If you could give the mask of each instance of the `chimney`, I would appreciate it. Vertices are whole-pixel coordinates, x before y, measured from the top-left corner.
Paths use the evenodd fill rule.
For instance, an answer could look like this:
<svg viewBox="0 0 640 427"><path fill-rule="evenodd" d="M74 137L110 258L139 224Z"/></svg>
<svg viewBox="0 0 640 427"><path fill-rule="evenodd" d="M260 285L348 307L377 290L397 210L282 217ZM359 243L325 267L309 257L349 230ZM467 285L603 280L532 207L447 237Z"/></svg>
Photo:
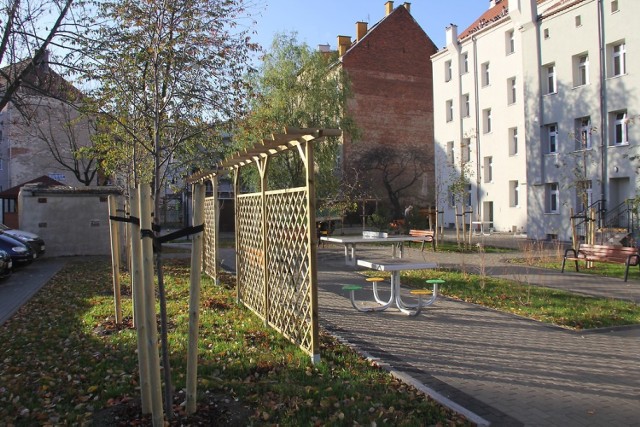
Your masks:
<svg viewBox="0 0 640 427"><path fill-rule="evenodd" d="M496 2L495 0L489 0L489 9L493 8L495 6Z"/></svg>
<svg viewBox="0 0 640 427"><path fill-rule="evenodd" d="M368 23L366 22L365 22L360 21L356 22L356 41L360 41L366 34L368 30Z"/></svg>
<svg viewBox="0 0 640 427"><path fill-rule="evenodd" d="M388 1L385 3L386 15L389 15L393 10L393 1Z"/></svg>
<svg viewBox="0 0 640 427"><path fill-rule="evenodd" d="M330 52L330 46L327 42L327 44L319 44L318 47L318 51L323 53L327 53Z"/></svg>
<svg viewBox="0 0 640 427"><path fill-rule="evenodd" d="M445 38L446 42L446 46L449 46L457 42L458 36L457 26L454 24L450 24L450 26L446 27L446 36Z"/></svg>
<svg viewBox="0 0 640 427"><path fill-rule="evenodd" d="M338 36L338 52L339 56L343 56L351 45L351 37L349 36Z"/></svg>
<svg viewBox="0 0 640 427"><path fill-rule="evenodd" d="M406 1L403 5L405 9L409 12L411 12L411 3L407 2Z"/></svg>

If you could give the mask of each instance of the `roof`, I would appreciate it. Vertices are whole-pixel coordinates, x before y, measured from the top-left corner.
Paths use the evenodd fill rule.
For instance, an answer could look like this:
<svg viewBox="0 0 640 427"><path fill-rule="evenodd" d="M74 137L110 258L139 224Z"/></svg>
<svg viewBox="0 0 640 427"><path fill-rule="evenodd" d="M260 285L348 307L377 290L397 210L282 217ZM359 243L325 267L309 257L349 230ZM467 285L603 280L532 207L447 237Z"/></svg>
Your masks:
<svg viewBox="0 0 640 427"><path fill-rule="evenodd" d="M74 100L82 97L82 93L66 79L52 69L49 64L49 56L47 52L40 58L28 59L0 68L0 87L7 85L7 80L12 81L21 77L21 75L28 67L32 67L31 71L22 77L23 81L19 90L31 94L42 94L65 100Z"/></svg>
<svg viewBox="0 0 640 427"><path fill-rule="evenodd" d="M496 4L485 12L465 30L459 34L458 39L461 40L470 36L476 32L490 25L503 17L508 15L508 10L509 0L496 0Z"/></svg>
<svg viewBox="0 0 640 427"><path fill-rule="evenodd" d="M40 187L55 187L60 186L67 187L66 185L45 175L39 177L10 188L4 191L0 192L0 198L9 199L17 199L20 191L23 186L30 184L39 184Z"/></svg>
<svg viewBox="0 0 640 427"><path fill-rule="evenodd" d="M349 52L349 51L362 42L385 21L388 19L392 19L390 17L395 15L405 13L412 19L415 24L424 34L427 39L433 43L430 38L415 19L408 9L403 5L402 5L395 8L372 26L368 28L366 32L362 38L358 40L353 41L345 53L346 56Z"/></svg>

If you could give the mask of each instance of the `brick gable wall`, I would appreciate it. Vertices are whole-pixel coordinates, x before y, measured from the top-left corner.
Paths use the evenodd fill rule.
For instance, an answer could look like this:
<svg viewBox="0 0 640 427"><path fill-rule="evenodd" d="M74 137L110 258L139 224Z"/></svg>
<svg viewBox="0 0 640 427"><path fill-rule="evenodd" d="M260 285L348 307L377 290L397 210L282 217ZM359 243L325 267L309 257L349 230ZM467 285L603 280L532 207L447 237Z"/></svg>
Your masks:
<svg viewBox="0 0 640 427"><path fill-rule="evenodd" d="M346 136L343 152L343 162L347 179L352 161L358 156L358 152L368 146L379 144L417 147L433 157L433 104L431 55L437 52L437 48L405 8L400 6L375 26L342 57L342 65L351 82L352 96L347 107L361 132L360 140L353 143ZM426 179L433 184L433 174Z"/></svg>

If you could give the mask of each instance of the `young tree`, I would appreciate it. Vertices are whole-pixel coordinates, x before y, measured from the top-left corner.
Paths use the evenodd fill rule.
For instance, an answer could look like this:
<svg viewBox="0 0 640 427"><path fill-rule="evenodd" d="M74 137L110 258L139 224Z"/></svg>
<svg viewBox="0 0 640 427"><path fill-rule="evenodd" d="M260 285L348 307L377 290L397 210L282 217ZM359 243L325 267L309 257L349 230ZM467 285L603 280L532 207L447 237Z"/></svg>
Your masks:
<svg viewBox="0 0 640 427"><path fill-rule="evenodd" d="M217 154L207 147L202 135L229 123L244 106L244 77L249 69L250 55L257 47L249 38L248 29L238 26L250 15L246 8L250 0L189 0L177 1L155 0L87 0L87 9L94 11L94 26L80 39L76 55L79 74L88 91L89 105L100 121L96 147L106 170L121 178L126 189L138 184L151 184L154 203L153 221L159 226L162 190L177 156L199 151L200 158ZM172 406L164 284L162 278L161 251L155 255L160 305L162 352L165 382L165 405L170 418Z"/></svg>
<svg viewBox="0 0 640 427"><path fill-rule="evenodd" d="M154 0L142 2L131 0L97 0L90 2L100 25L93 28L82 41L80 74L87 86L94 85L87 94L104 127L98 142L97 150L104 155L106 170L116 173L123 169L130 170L132 181L126 184L152 183L157 211L164 182L170 171L169 166L180 155L202 156L210 147L201 135L223 127L240 112L244 104L244 76L250 68L250 54L258 47L250 41L246 30L237 25L248 17L246 0L192 0L177 2Z"/></svg>

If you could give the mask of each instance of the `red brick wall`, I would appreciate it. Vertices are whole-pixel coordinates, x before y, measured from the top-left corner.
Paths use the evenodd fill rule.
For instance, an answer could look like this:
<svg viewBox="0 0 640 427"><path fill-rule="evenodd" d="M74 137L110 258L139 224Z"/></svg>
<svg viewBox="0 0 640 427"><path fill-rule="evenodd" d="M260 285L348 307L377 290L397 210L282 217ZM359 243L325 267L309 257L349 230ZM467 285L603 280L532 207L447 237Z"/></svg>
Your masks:
<svg viewBox="0 0 640 427"><path fill-rule="evenodd" d="M400 6L375 26L341 58L343 66L349 77L351 83L352 97L348 103L348 109L361 133L360 141L350 142L348 135L345 139L343 158L347 180L350 162L357 157L357 152L369 145L377 144L410 145L423 149L433 157L433 113L432 68L430 56L437 52L437 48L406 9ZM428 179L432 184L435 178L431 175Z"/></svg>

